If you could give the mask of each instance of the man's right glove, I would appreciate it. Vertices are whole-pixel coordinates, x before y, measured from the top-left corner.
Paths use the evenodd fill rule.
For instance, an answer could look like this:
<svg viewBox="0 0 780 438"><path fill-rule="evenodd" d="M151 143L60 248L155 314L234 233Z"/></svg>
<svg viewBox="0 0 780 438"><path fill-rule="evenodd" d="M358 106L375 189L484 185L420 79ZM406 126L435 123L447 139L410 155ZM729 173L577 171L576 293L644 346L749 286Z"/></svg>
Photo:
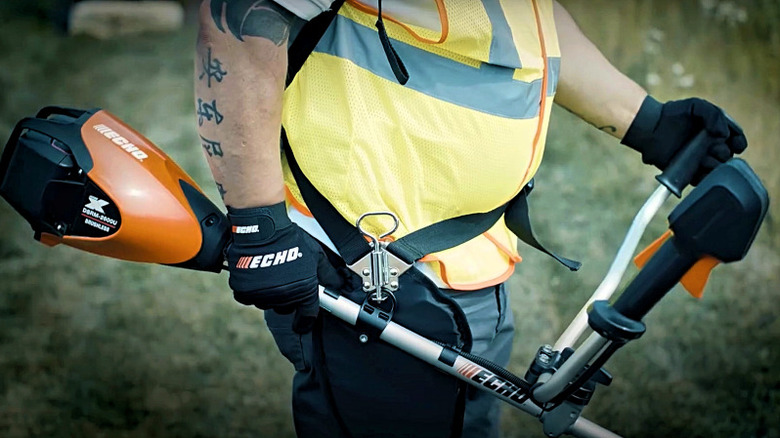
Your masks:
<svg viewBox="0 0 780 438"><path fill-rule="evenodd" d="M726 115L723 110L708 101L696 98L660 103L648 95L643 102L639 111L621 142L641 153L643 162L657 167L661 170L665 169L677 152L702 130L706 130L711 143L707 154L701 161L692 181L693 186L721 163L744 151L747 146L747 141L741 128Z"/></svg>
<svg viewBox="0 0 780 438"><path fill-rule="evenodd" d="M235 301L263 309L273 309L280 313L296 312L292 328L298 333L306 333L312 329L319 307L318 284L338 285L340 281L337 271L329 262L321 246L288 218L284 202L270 206L240 209L228 207L228 218L232 226L232 241L226 250L230 275L229 284L234 293Z"/></svg>

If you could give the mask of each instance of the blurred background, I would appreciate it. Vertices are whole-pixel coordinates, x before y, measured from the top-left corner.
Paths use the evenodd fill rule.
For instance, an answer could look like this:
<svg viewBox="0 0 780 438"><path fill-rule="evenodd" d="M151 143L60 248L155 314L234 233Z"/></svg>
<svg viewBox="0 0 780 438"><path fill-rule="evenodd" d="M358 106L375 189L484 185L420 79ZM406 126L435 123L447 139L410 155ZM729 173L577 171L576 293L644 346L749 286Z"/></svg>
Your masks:
<svg viewBox="0 0 780 438"><path fill-rule="evenodd" d="M292 366L278 353L258 311L234 303L225 276L112 260L63 247L47 248L33 241L31 228L4 201L0 206L0 437L61 436L153 437L158 436L242 436L293 437L289 391ZM754 167L775 201L749 255L742 263L717 267L703 299L695 300L678 287L646 319L647 335L619 352L607 367L616 377L611 387L599 389L584 415L628 437L780 437L780 231L780 4L775 0L701 0L684 2L655 0L560 0L610 60L662 101L698 95L722 106L745 128L750 145L743 157ZM3 143L18 120L49 104L109 110L164 149L198 182L212 199L219 199L201 151L195 124L192 78L195 34L194 3L180 3L182 15L142 32L118 18L90 35L65 34L69 2L4 0L0 4L0 134ZM638 155L564 111L555 108L545 159L531 204L537 234L561 253L584 261L582 272L573 274L532 250L522 249L523 261L510 281L517 334L511 370L522 373L540 344L553 342L601 280L634 214L654 188L654 170L642 165ZM542 437L540 426L520 411L504 412L504 437ZM651 224L645 243L666 229L665 214Z"/></svg>

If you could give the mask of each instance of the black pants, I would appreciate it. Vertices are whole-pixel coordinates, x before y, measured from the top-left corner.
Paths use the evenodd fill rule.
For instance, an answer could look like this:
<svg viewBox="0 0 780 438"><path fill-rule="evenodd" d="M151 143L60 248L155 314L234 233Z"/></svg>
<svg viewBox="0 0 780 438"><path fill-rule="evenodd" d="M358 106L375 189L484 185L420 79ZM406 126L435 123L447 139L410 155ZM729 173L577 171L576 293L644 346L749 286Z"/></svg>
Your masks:
<svg viewBox="0 0 780 438"><path fill-rule="evenodd" d="M495 437L498 433L497 400L488 394L467 389L464 383L381 341L358 342L359 333L354 327L323 313L313 333L301 336L291 331L291 316L268 311L265 317L281 351L294 365L297 372L293 381L293 409L296 431L300 438L333 437L412 437L416 438ZM511 349L513 328L511 315L503 286L472 292L443 291L438 289L421 273L411 269L401 277L401 286L396 295L398 301L394 321L428 338L470 350L474 340L478 348L474 352L502 365L506 364ZM339 292L360 303L365 295L358 287ZM470 319L461 307L472 313ZM473 320L475 331L468 327ZM464 410L467 420L464 429Z"/></svg>

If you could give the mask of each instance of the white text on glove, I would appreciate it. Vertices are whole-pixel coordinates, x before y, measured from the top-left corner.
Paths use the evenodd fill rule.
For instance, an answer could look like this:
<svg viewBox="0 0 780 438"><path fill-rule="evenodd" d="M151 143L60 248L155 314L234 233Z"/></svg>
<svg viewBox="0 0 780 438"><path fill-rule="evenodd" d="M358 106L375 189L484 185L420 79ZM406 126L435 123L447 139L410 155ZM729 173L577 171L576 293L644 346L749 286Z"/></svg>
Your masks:
<svg viewBox="0 0 780 438"><path fill-rule="evenodd" d="M299 246L278 252L253 256L244 256L239 258L236 264L236 268L241 269L250 269L263 268L293 261L304 256L299 250Z"/></svg>

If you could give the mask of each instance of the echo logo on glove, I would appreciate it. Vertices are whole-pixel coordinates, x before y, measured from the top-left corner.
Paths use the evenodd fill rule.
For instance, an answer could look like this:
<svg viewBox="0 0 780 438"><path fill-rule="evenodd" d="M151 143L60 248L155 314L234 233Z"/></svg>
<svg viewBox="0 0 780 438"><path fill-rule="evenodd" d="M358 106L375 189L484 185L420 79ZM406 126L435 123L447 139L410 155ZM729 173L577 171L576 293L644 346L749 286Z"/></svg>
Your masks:
<svg viewBox="0 0 780 438"><path fill-rule="evenodd" d="M252 256L244 256L239 258L236 264L236 268L241 269L250 269L263 268L271 266L279 265L284 263L293 261L304 256L299 250L299 247L294 247L286 250L268 254Z"/></svg>
<svg viewBox="0 0 780 438"><path fill-rule="evenodd" d="M249 226L233 226L232 228L232 232L236 234L250 234L259 232L259 226L257 225L251 225Z"/></svg>

